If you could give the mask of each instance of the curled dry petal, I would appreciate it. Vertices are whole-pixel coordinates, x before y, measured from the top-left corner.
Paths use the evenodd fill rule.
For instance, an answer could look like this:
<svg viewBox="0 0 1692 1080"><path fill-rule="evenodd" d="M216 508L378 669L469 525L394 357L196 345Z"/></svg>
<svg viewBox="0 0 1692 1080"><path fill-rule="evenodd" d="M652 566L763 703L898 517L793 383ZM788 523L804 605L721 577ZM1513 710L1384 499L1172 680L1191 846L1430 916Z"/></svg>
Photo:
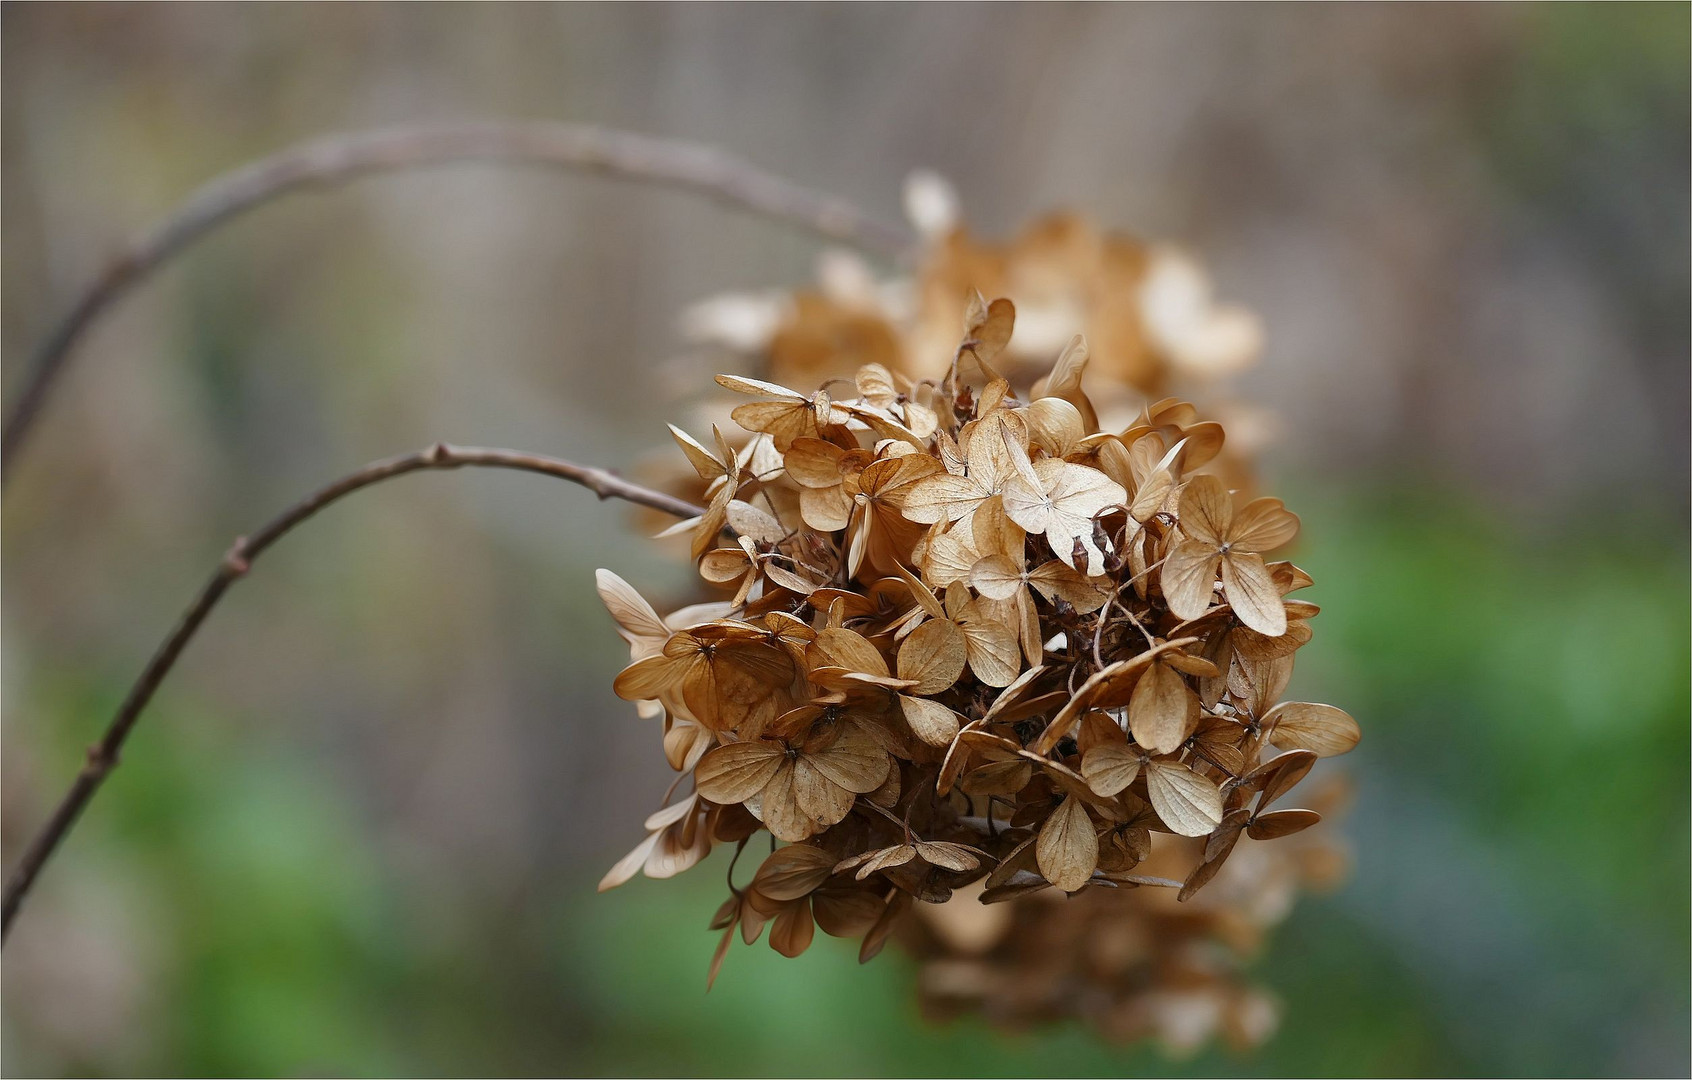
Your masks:
<svg viewBox="0 0 1692 1080"><path fill-rule="evenodd" d="M1274 707L1262 718L1266 737L1275 745L1283 748L1309 750L1323 757L1341 755L1353 749L1360 740L1361 732L1355 720L1342 710L1328 705L1298 702L1286 702Z"/></svg>
<svg viewBox="0 0 1692 1080"><path fill-rule="evenodd" d="M1252 839L1261 841L1275 839L1301 831L1318 823L1322 818L1317 812L1303 809L1288 809L1257 816L1251 822L1246 831Z"/></svg>

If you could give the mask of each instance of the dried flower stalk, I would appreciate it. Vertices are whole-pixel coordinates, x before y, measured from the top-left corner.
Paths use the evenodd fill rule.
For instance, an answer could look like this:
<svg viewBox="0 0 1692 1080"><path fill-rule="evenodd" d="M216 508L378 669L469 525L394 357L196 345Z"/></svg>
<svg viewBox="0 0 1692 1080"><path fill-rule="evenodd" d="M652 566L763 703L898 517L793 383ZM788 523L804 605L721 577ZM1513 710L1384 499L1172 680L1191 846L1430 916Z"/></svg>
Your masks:
<svg viewBox="0 0 1692 1080"><path fill-rule="evenodd" d="M159 686L226 591L249 572L255 559L284 536L329 505L374 484L419 471L479 467L509 469L548 475L584 486L602 498L618 498L677 516L697 516L701 509L671 495L645 488L605 471L554 458L508 450L436 444L422 451L374 462L309 495L253 533L238 538L132 686L101 739L88 749L85 765L6 879L0 908L0 941L5 937L37 877L119 761L121 750Z"/></svg>

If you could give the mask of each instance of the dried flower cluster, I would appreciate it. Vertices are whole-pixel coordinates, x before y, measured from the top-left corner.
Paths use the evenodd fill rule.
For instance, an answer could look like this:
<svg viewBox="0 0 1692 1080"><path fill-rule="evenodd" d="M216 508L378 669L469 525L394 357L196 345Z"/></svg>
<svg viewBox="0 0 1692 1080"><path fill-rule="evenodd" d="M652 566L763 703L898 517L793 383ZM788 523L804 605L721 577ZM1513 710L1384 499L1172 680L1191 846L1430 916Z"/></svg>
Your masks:
<svg viewBox="0 0 1692 1080"><path fill-rule="evenodd" d="M633 653L615 688L649 715L664 714L664 753L695 791L647 820L649 835L601 884L672 875L700 861L717 842L743 846L759 830L784 843L724 902L713 925L724 931L712 978L736 932L751 943L769 923L771 945L790 957L806 949L815 931L863 939L862 957L876 953L914 903L940 905L969 890L989 905L1055 888L1071 895L1167 888L1185 902L1221 872L1243 836L1262 841L1298 834L1320 816L1282 802L1318 757L1348 751L1359 737L1352 718L1331 706L1279 701L1316 607L1286 597L1311 581L1297 566L1264 558L1294 537L1299 521L1275 499L1238 500L1210 467L1223 446L1223 429L1174 399L1152 404L1122 431L1106 430L1081 385L1088 349L1077 336L1026 400L995 369L1015 324L1012 304L976 300L966 315L967 334L942 377L914 381L873 363L859 369L848 398L722 375L718 384L753 399L732 412L751 440L738 446L717 430L709 445L672 428L710 501L704 516L681 524L704 579L732 590L732 599L661 616L619 577L601 571L600 590ZM1093 924L1082 899L1072 929Z"/></svg>

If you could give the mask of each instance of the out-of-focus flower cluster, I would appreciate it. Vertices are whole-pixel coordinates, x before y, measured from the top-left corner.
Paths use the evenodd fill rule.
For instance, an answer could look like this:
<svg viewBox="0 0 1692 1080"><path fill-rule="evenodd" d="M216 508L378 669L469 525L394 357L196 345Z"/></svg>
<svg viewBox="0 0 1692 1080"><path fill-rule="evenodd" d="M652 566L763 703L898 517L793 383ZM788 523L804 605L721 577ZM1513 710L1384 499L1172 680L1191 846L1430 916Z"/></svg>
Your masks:
<svg viewBox="0 0 1692 1080"><path fill-rule="evenodd" d="M1264 338L1258 317L1246 308L1216 300L1211 279L1197 260L1177 246L1103 231L1073 213L1054 213L1032 222L1008 243L983 242L959 223L956 195L937 175L918 173L906 184L906 210L922 238L908 273L880 279L857 256L835 250L822 257L815 286L797 291L728 294L701 302L683 314L683 329L692 340L717 349L716 359L790 386L820 385L873 362L912 379L936 378L948 371L968 300L975 293L1013 298L1019 311L1015 335L997 359L997 367L1015 386L1032 386L1072 335L1082 333L1092 348L1090 392L1105 421L1124 426L1145 402L1171 394L1201 398L1234 435L1230 454L1249 454L1266 436L1266 415L1241 403L1215 400L1218 385L1256 364Z"/></svg>
<svg viewBox="0 0 1692 1080"><path fill-rule="evenodd" d="M1082 383L1090 349L1077 334L1026 392L1003 375L1017 318L1011 302L976 297L961 315L967 334L937 371L901 351L807 395L770 382L719 375L720 385L752 399L732 411L749 440L697 439L672 428L710 503L702 517L681 524L703 577L733 597L662 618L628 583L602 570L599 589L632 649L615 689L662 723L668 761L695 790L649 818L647 839L605 877L607 888L641 873L664 878L699 862L717 842L738 846L767 830L774 850L719 908L713 978L735 934L751 943L769 926L771 946L791 957L807 948L815 931L863 939L861 956L873 956L914 906L935 914L906 929L926 964L923 993L933 1006L969 1006L1010 1021L1080 1014L1125 1037L1156 1030L1174 1043L1200 1027L1260 1036L1272 1012L1200 953L1268 924L1254 901L1283 888L1271 872L1228 882L1227 867L1250 864L1256 843L1297 835L1320 818L1286 799L1319 757L1349 751L1359 736L1352 718L1331 706L1279 701L1317 608L1288 596L1311 583L1297 566L1264 558L1296 535L1299 521L1275 499L1238 497L1214 470L1224 446L1224 428L1175 398L1148 404L1128 424L1107 423ZM1219 1003L1202 1016L1178 997L1207 987ZM1167 899L1120 905L1117 900L1158 891Z"/></svg>

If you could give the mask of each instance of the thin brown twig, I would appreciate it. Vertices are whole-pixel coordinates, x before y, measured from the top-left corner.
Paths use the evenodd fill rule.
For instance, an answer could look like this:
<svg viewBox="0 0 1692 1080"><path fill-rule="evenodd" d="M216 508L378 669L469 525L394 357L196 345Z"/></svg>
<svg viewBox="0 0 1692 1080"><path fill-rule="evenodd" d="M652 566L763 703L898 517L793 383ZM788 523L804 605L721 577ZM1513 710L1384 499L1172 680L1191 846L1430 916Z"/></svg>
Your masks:
<svg viewBox="0 0 1692 1080"><path fill-rule="evenodd" d="M437 445L417 452L374 462L311 494L248 536L238 537L131 688L100 740L88 749L85 764L48 820L28 845L5 885L0 913L0 940L4 939L19 908L42 869L119 760L120 751L155 692L225 592L249 571L254 560L282 537L332 503L374 484L417 471L477 467L511 469L549 475L584 486L602 498L617 498L685 518L701 515L704 509L672 496L637 485L606 471L539 455L508 450Z"/></svg>
<svg viewBox="0 0 1692 1080"><path fill-rule="evenodd" d="M299 144L221 175L198 188L87 282L30 356L24 383L0 429L0 479L11 465L82 333L116 300L163 263L227 221L300 188L334 186L366 175L466 161L483 161L590 172L686 190L883 255L899 254L911 242L907 229L874 218L845 201L777 177L716 148L688 142L561 122L485 122L402 127L329 136Z"/></svg>

